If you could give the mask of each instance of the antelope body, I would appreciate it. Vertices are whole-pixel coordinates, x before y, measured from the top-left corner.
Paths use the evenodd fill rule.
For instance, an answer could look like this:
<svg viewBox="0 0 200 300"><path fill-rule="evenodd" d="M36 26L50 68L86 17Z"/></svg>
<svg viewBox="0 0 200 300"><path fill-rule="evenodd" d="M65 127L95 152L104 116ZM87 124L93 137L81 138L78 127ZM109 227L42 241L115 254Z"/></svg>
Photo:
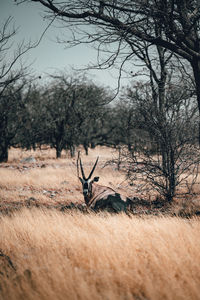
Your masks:
<svg viewBox="0 0 200 300"><path fill-rule="evenodd" d="M100 177L94 177L92 180L91 178L97 164L98 160L98 157L88 177L85 176L81 159L80 160L78 156L77 165L77 170L79 170L79 165L80 163L80 166L82 177L79 177L80 180L82 184L83 192L85 203L88 207L95 210L104 209L108 209L117 212L122 211L126 211L126 209L129 204L130 199L122 195L121 195L111 188L110 187L99 185L94 182L98 182L99 178Z"/></svg>

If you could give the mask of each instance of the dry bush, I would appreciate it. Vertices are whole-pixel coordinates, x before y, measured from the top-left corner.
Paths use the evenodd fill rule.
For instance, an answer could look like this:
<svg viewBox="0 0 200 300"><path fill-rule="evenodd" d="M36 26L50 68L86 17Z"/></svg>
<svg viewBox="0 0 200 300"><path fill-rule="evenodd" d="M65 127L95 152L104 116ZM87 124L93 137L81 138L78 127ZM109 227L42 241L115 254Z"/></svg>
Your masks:
<svg viewBox="0 0 200 300"><path fill-rule="evenodd" d="M198 217L188 220L176 218L139 218L122 215L94 214L84 215L80 213L69 213L65 214L53 210L49 211L37 209L28 210L24 209L11 217L5 216L0 218L0 247L5 255L9 256L16 270L7 267L7 274L5 270L6 261L0 271L0 298L6 300L27 299L126 299L199 299L200 291L200 242L199 237L200 223Z"/></svg>

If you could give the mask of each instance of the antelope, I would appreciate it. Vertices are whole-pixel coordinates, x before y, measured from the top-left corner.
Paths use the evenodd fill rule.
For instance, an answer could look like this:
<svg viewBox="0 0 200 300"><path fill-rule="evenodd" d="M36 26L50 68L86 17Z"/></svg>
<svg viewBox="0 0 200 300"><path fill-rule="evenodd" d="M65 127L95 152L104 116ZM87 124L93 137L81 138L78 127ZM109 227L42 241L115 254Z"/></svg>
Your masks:
<svg viewBox="0 0 200 300"><path fill-rule="evenodd" d="M97 157L96 161L88 177L86 177L84 171L83 167L82 162L78 154L77 165L77 171L78 177L81 182L82 186L82 190L86 206L94 210L105 209L110 209L116 212L122 211L126 212L126 209L129 204L130 200L130 199L118 193L113 189L107 186L103 186L95 183L99 181L99 177L94 177L92 180L92 176L98 162L99 157ZM82 176L81 178L79 175L79 165L80 163L80 168Z"/></svg>

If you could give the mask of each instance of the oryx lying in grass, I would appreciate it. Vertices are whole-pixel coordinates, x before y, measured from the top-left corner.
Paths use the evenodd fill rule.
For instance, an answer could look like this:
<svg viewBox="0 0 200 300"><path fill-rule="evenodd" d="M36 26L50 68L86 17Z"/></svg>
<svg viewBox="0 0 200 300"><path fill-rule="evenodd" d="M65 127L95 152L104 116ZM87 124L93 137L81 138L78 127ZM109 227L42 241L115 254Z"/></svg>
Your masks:
<svg viewBox="0 0 200 300"><path fill-rule="evenodd" d="M125 211L131 200L126 197L121 195L109 187L100 185L95 183L99 181L99 177L94 177L92 180L92 176L97 164L98 160L98 157L88 177L86 178L81 160L78 155L77 164L77 170L78 176L82 184L84 199L87 206L87 207L91 208L95 210L104 209L106 209L117 212L121 211ZM81 165L80 166L82 177L79 177L79 164Z"/></svg>

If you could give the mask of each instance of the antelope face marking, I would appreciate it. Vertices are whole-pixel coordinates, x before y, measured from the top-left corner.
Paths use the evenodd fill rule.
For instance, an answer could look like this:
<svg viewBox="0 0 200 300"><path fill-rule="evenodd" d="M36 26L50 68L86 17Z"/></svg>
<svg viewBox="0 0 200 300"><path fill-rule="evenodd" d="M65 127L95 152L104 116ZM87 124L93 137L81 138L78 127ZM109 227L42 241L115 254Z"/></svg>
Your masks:
<svg viewBox="0 0 200 300"><path fill-rule="evenodd" d="M80 177L79 178L82 184L82 190L84 198L86 204L90 203L89 202L92 197L92 187L93 183L98 181L99 179L99 177L94 177L94 179L93 180L89 179L84 179Z"/></svg>
<svg viewBox="0 0 200 300"><path fill-rule="evenodd" d="M88 183L88 182L84 182L86 183L83 183L83 195L86 196L88 195L89 191L91 189L91 184ZM89 190L89 186L90 188Z"/></svg>
<svg viewBox="0 0 200 300"><path fill-rule="evenodd" d="M91 180L87 180L83 179L80 177L79 178L82 184L82 191L84 198L86 204L88 204L92 194L92 185Z"/></svg>
<svg viewBox="0 0 200 300"><path fill-rule="evenodd" d="M90 192L92 190L92 186L90 178L89 180L82 179L80 176L79 178L82 184L82 191L84 196L87 196Z"/></svg>

